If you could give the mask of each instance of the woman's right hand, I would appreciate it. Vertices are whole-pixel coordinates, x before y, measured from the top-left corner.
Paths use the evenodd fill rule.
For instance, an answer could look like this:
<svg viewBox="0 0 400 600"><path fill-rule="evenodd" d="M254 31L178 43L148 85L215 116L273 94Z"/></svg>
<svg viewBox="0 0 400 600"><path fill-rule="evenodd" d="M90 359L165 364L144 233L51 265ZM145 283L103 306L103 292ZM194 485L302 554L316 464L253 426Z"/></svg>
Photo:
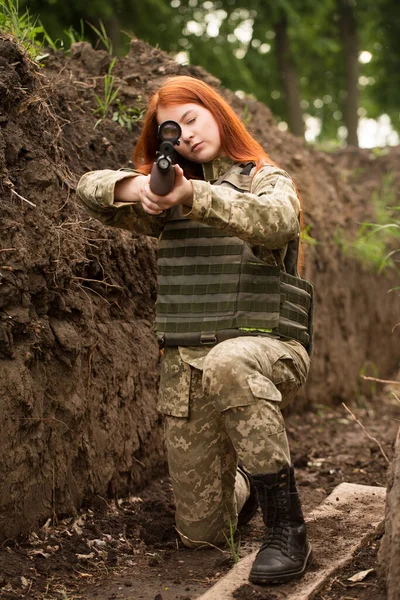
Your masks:
<svg viewBox="0 0 400 600"><path fill-rule="evenodd" d="M149 182L150 178L150 175L139 175L134 177L128 177L121 180L116 183L114 191L114 201L119 202L141 202L141 195L144 188Z"/></svg>

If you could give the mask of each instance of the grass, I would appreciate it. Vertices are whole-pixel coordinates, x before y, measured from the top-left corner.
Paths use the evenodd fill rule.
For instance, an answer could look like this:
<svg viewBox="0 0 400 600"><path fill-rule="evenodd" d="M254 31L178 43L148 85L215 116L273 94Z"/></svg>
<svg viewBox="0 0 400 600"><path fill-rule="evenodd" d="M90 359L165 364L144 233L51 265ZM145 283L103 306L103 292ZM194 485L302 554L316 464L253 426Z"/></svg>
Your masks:
<svg viewBox="0 0 400 600"><path fill-rule="evenodd" d="M99 24L99 28L95 27L93 24L89 23L89 24L92 29L96 34L103 45L107 51L109 55L113 55L113 47L112 42L108 35L105 27L103 22L100 19Z"/></svg>
<svg viewBox="0 0 400 600"><path fill-rule="evenodd" d="M141 97L138 98L139 104L135 107L127 107L118 97L121 86L116 87L116 80L113 71L117 59L114 57L111 62L104 78L104 91L103 96L95 95L97 106L93 111L95 115L100 115L94 127L96 128L108 115L112 106L116 104L116 108L112 112L112 120L121 126L127 128L131 133L133 123L141 120L145 111L140 105ZM104 24L100 21L99 29L91 24L90 26L96 34L110 56L112 55L113 49L112 43L107 34Z"/></svg>
<svg viewBox="0 0 400 600"><path fill-rule="evenodd" d="M124 105L120 99L117 99L117 108L114 110L112 120L118 123L121 127L125 127L131 133L133 124L142 120L145 112L145 108L141 104L141 97L138 97L138 105L133 107L128 107Z"/></svg>
<svg viewBox="0 0 400 600"><path fill-rule="evenodd" d="M107 73L104 78L104 94L102 98L96 94L95 97L97 104L97 108L93 111L95 115L100 115L94 127L96 128L106 117L112 104L116 101L118 94L120 90L120 85L115 89L115 78L112 72L115 66L116 58L111 61Z"/></svg>
<svg viewBox="0 0 400 600"><path fill-rule="evenodd" d="M0 0L0 32L4 34L13 36L17 42L27 53L31 60L39 64L49 55L45 52L45 48L51 48L55 50L63 49L63 41L58 39L54 41L49 35L39 19L39 17L31 15L27 7L23 13L19 11L19 4L18 0ZM70 38L73 30L71 27L69 32L65 32Z"/></svg>
<svg viewBox="0 0 400 600"><path fill-rule="evenodd" d="M238 563L240 556L240 534L236 543L235 537L236 529L232 522L230 520L229 525L229 535L224 534L225 539L231 555L234 564Z"/></svg>
<svg viewBox="0 0 400 600"><path fill-rule="evenodd" d="M36 61L40 61L43 44L43 40L46 33L38 18L31 17L28 9L22 14L19 13L19 5L18 0L0 0L0 32L10 35L16 38L17 42L27 51L31 59Z"/></svg>
<svg viewBox="0 0 400 600"><path fill-rule="evenodd" d="M300 237L302 242L306 244L311 247L318 245L318 240L312 237L309 232L311 228L308 224L301 232Z"/></svg>
<svg viewBox="0 0 400 600"><path fill-rule="evenodd" d="M80 21L80 31L78 32L71 26L66 30L64 30L64 34L67 36L69 43L70 47L73 43L83 42L85 39L84 28L84 24L82 18Z"/></svg>
<svg viewBox="0 0 400 600"><path fill-rule="evenodd" d="M126 106L118 97L121 86L116 87L116 80L113 71L117 59L114 57L111 62L104 78L104 93L102 97L95 95L97 106L93 111L95 115L100 115L94 127L95 128L108 116L111 107L116 104L112 114L112 120L131 132L133 124L141 120L143 117L145 110L141 105L141 96L138 97L138 105L133 107ZM107 34L104 24L100 21L99 29L90 24L90 25L111 57L113 49L112 43Z"/></svg>
<svg viewBox="0 0 400 600"><path fill-rule="evenodd" d="M55 50L64 49L64 44L62 40L53 40L45 30L38 17L33 17L27 8L24 13L20 13L18 0L0 0L0 33L13 36L17 42L27 53L31 60L39 64L48 56L44 49L51 48ZM111 107L116 104L112 114L112 120L131 132L133 124L141 120L145 109L140 105L141 98L138 98L138 105L133 107L126 106L118 97L120 86L116 86L116 79L113 72L117 58L113 58L104 77L103 93L95 96L97 107L92 111L99 117L95 124L95 128L109 115ZM89 24L111 57L113 50L112 43L103 24L100 20L99 27ZM64 31L70 45L84 40L84 24L81 19L79 33L72 27Z"/></svg>
<svg viewBox="0 0 400 600"><path fill-rule="evenodd" d="M343 254L353 256L364 265L380 273L389 269L399 270L398 257L400 253L400 207L396 206L397 201L393 174L389 173L383 177L381 187L372 194L371 201L374 206L376 215L375 222L364 222L360 224L356 237L353 241L349 240L343 229L337 231L334 239L341 249Z"/></svg>

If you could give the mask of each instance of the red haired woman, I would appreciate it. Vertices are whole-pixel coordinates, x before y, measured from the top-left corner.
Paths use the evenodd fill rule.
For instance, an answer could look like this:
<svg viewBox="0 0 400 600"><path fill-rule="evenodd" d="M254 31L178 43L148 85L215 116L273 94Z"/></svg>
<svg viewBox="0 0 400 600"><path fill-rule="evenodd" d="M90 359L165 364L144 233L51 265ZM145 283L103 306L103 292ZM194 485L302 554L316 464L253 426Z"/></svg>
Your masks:
<svg viewBox="0 0 400 600"><path fill-rule="evenodd" d="M135 154L136 170L98 171L85 174L79 183L78 194L90 213L105 223L159 238L156 332L163 352L158 408L164 415L169 468L176 506L176 527L185 546L223 543L231 528L250 519L260 504L267 534L250 572L250 581L261 584L283 582L302 575L312 554L296 486L281 408L290 402L306 379L310 362L312 326L312 287L297 271L301 208L294 184L287 173L277 167L250 134L225 100L206 83L190 77L175 77L166 81L151 99ZM175 185L167 195L157 195L150 190L150 172L159 148L158 126L171 120L179 124L182 133L176 150Z"/></svg>

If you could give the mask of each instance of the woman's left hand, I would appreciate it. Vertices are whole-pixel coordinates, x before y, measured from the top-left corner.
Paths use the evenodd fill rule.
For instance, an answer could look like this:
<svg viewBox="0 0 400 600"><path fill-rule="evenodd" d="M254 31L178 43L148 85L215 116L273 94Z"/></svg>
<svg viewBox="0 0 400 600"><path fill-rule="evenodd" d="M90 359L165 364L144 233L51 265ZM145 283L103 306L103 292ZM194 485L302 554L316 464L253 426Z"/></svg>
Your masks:
<svg viewBox="0 0 400 600"><path fill-rule="evenodd" d="M193 187L191 181L185 178L182 168L178 165L174 165L175 171L175 183L173 189L167 195L163 196L156 195L151 191L148 183L145 185L140 194L140 198L144 211L152 215L158 215L163 211L177 205L183 205L191 207L193 202Z"/></svg>

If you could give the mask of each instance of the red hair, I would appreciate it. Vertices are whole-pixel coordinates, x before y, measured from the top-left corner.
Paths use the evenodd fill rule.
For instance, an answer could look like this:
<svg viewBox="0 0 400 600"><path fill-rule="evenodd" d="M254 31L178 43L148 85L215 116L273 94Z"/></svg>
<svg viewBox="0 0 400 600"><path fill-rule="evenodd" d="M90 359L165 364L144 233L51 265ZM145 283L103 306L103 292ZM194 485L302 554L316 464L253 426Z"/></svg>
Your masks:
<svg viewBox="0 0 400 600"><path fill-rule="evenodd" d="M225 155L237 162L255 162L258 171L264 164L277 166L254 138L249 133L240 119L231 107L218 92L201 80L188 76L176 76L167 80L152 96L144 118L142 131L135 148L134 157L135 163L138 169L145 174L150 174L158 150L160 141L157 136L158 125L157 114L159 107L166 107L179 104L198 104L209 110L215 119L219 128L222 146ZM190 179L199 177L199 165L183 158L178 154L177 161L182 168L186 177ZM302 210L299 217L303 228ZM302 255L300 250L300 265ZM301 200L298 193L300 204Z"/></svg>
<svg viewBox="0 0 400 600"><path fill-rule="evenodd" d="M248 132L242 122L230 106L217 91L201 80L187 76L178 76L168 79L151 98L144 120L142 132L135 149L134 158L138 169L146 174L150 173L159 145L159 141L157 137L157 112L160 106L167 107L172 105L194 103L202 106L209 110L217 122L220 132L221 142L225 155L238 162L255 162L259 169L264 163L275 164L265 152L261 146ZM185 161L189 164L182 165L186 176L191 176L190 161Z"/></svg>

